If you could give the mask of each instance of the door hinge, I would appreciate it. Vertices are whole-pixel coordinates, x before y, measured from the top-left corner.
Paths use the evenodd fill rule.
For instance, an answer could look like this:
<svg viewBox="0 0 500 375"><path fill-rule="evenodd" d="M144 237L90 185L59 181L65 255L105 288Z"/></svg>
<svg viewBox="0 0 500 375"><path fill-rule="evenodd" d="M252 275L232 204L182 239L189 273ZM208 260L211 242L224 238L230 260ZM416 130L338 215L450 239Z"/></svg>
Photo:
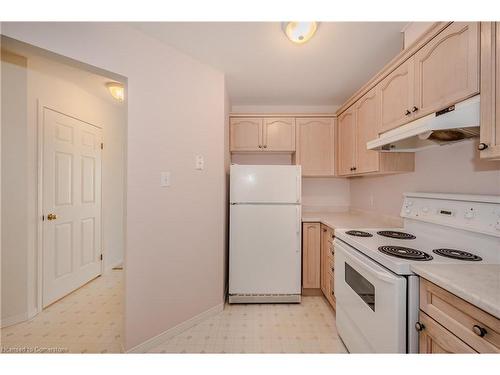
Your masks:
<svg viewBox="0 0 500 375"><path fill-rule="evenodd" d="M101 150L103 149L103 144L102 142L100 146Z"/></svg>
<svg viewBox="0 0 500 375"><path fill-rule="evenodd" d="M100 257L101 262L103 259L103 255L101 252Z"/></svg>

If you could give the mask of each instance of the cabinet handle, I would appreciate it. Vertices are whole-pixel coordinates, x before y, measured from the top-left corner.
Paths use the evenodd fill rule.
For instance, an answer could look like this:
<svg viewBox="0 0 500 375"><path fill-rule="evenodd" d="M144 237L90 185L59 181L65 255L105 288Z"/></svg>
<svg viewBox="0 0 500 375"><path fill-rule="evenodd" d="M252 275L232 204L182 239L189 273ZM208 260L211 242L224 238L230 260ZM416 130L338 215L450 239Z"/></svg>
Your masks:
<svg viewBox="0 0 500 375"><path fill-rule="evenodd" d="M479 143L478 148L479 151L484 150L488 148L488 145L485 143Z"/></svg>
<svg viewBox="0 0 500 375"><path fill-rule="evenodd" d="M474 325L472 329L475 334L481 337L484 337L486 335L487 331L485 328L478 325Z"/></svg>
<svg viewBox="0 0 500 375"><path fill-rule="evenodd" d="M418 111L418 107L414 106L412 108L412 112L414 112Z"/></svg>
<svg viewBox="0 0 500 375"><path fill-rule="evenodd" d="M407 109L405 112L406 117L407 116L411 114L411 111Z"/></svg>
<svg viewBox="0 0 500 375"><path fill-rule="evenodd" d="M332 272L334 272L334 267L331 268Z"/></svg>
<svg viewBox="0 0 500 375"><path fill-rule="evenodd" d="M257 146L260 148L262 148L262 145Z"/></svg>
<svg viewBox="0 0 500 375"><path fill-rule="evenodd" d="M267 145L264 145L263 148L267 148Z"/></svg>
<svg viewBox="0 0 500 375"><path fill-rule="evenodd" d="M353 171L356 171L357 167L353 167Z"/></svg>
<svg viewBox="0 0 500 375"><path fill-rule="evenodd" d="M425 325L423 323L417 322L415 324L415 329L420 332L421 331L425 329Z"/></svg>

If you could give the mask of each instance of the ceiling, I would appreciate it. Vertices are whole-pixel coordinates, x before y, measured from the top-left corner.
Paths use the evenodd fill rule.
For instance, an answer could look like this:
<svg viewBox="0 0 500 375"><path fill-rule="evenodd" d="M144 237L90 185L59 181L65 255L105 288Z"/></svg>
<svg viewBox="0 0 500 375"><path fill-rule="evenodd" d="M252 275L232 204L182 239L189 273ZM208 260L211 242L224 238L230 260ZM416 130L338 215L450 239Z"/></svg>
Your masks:
<svg viewBox="0 0 500 375"><path fill-rule="evenodd" d="M320 22L316 35L305 45L296 45L290 42L283 33L279 22L148 22L130 24L135 28L170 45L184 53L193 57L226 73L226 84L233 105L340 105L368 80L401 50L402 46L401 30L408 22Z"/></svg>

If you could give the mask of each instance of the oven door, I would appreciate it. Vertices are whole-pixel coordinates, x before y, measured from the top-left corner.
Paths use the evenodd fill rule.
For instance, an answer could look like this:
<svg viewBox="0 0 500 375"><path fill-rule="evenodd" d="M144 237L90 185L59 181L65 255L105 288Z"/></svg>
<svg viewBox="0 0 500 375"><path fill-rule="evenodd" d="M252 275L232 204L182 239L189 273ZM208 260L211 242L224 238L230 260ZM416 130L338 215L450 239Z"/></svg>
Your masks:
<svg viewBox="0 0 500 375"><path fill-rule="evenodd" d="M406 278L393 273L340 240L335 239L335 275L336 321L338 332L350 352L357 353L406 353Z"/></svg>

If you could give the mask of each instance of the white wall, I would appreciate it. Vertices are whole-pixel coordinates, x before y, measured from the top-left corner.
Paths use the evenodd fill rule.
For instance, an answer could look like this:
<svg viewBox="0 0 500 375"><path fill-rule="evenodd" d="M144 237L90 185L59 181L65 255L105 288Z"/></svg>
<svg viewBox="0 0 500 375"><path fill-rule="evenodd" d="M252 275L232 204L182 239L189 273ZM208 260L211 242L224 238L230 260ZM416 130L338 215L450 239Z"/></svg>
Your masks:
<svg viewBox="0 0 500 375"><path fill-rule="evenodd" d="M415 172L395 175L353 178L350 181L351 207L374 211L388 215L399 216L402 203L402 193L407 192L433 192L500 195L500 162L480 160L477 150L477 142L466 141L452 145L432 148L415 153Z"/></svg>
<svg viewBox="0 0 500 375"><path fill-rule="evenodd" d="M350 201L350 184L348 179L344 178L302 178L302 200L303 210L317 212L322 211L333 212L346 211L349 209Z"/></svg>
<svg viewBox="0 0 500 375"><path fill-rule="evenodd" d="M1 326L11 325L28 318L28 285L27 281L28 247L28 239L27 232L29 207L26 200L28 192L28 175L27 170L19 167L27 164L28 160L27 145L27 82L26 59L20 56L2 52L1 72L2 110L1 126L2 136L1 153L2 167L2 210L1 215L2 219L1 256L2 260L1 277Z"/></svg>
<svg viewBox="0 0 500 375"><path fill-rule="evenodd" d="M224 224L225 218L221 208L226 203L223 194L226 178L224 163L224 77L222 73L183 55L171 48L125 25L118 23L8 23L2 25L2 33L77 60L128 77L128 106L126 240L125 321L126 349L131 348L194 316L223 303L222 279L225 248ZM170 171L172 175L172 186L164 189L159 186L159 171ZM205 168L202 172L194 169L195 154L202 154L205 158Z"/></svg>

